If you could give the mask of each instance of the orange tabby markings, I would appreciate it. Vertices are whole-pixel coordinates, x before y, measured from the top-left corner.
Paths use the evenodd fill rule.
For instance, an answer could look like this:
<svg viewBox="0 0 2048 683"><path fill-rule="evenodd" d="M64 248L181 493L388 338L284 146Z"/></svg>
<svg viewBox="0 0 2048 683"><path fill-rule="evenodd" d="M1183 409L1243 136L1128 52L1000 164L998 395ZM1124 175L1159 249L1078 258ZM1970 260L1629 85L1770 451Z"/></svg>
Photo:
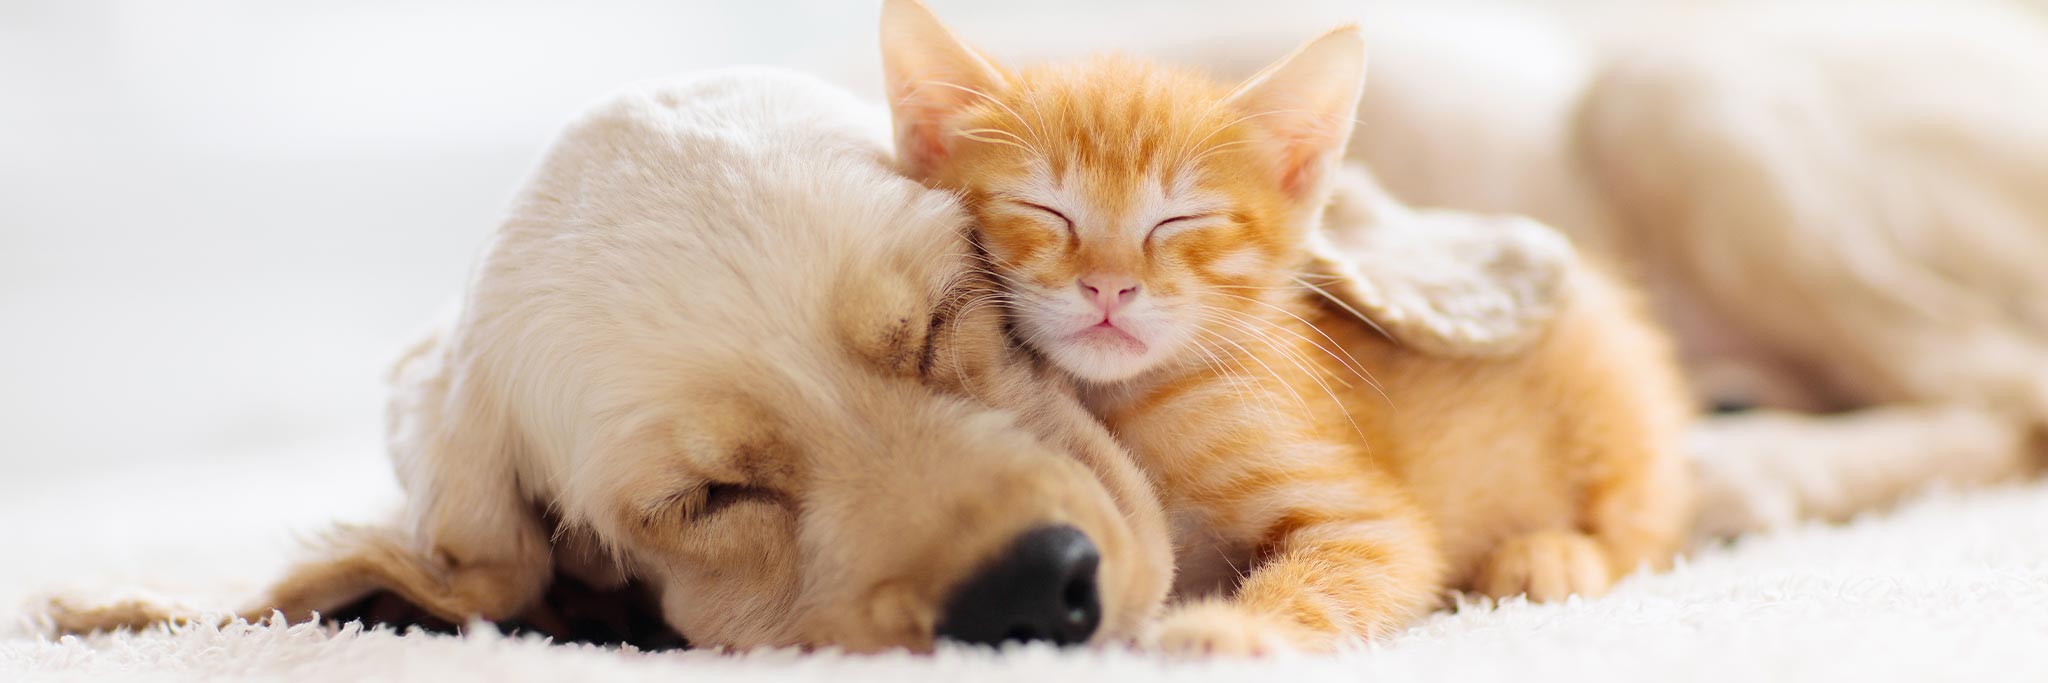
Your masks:
<svg viewBox="0 0 2048 683"><path fill-rule="evenodd" d="M1166 650L1223 654L1332 649L1345 638L1387 635L1436 605L1447 587L1550 599L1598 592L1622 572L1669 561L1687 513L1687 489L1673 449L1685 407L1662 338L1644 328L1628 300L1596 272L1578 273L1573 302L1545 338L1520 355L1494 360L1439 358L1401 348L1299 285L1309 234L1321 216L1364 80L1364 48L1355 28L1327 33L1236 88L1224 88L1195 73L1116 56L1020 70L1003 69L958 40L914 0L884 0L883 50L903 165L931 185L963 193L979 224L976 238L1010 292L1005 305L1020 339L1083 382L1085 402L1144 462L1185 535L1178 540L1184 602L1161 619L1152 641ZM1104 282L1132 283L1128 299L1097 296ZM1139 344L1104 343L1104 324Z"/></svg>

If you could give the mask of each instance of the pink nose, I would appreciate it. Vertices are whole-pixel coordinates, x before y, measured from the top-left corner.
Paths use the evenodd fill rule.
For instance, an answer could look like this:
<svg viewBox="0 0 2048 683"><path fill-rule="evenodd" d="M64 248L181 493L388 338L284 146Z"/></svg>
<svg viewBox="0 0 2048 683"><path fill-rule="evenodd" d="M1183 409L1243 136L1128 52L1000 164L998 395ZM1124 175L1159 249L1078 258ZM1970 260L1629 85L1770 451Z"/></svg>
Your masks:
<svg viewBox="0 0 2048 683"><path fill-rule="evenodd" d="M1084 297L1088 298L1100 310L1107 315L1130 303L1137 295L1139 286L1136 280L1127 276L1113 275L1090 275L1079 278L1078 283Z"/></svg>

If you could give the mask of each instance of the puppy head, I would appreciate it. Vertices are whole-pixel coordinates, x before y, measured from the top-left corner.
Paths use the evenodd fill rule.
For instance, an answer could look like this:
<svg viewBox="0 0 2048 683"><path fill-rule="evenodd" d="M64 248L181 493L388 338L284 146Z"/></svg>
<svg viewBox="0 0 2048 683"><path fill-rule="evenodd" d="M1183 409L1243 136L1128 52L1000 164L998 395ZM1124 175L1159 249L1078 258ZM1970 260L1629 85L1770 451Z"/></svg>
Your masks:
<svg viewBox="0 0 2048 683"><path fill-rule="evenodd" d="M633 372L604 387L609 395L638 397L616 406L559 495L566 519L595 531L630 570L658 591L668 621L693 643L728 646L801 644L869 651L894 647L928 650L939 636L987 643L1016 637L1074 643L1127 636L1162 597L1166 583L1163 531L1137 536L1118 502L1155 505L1141 478L1110 482L1076 455L1077 445L1113 443L1083 412L994 406L996 396L1061 397L1062 388L1022 368L1029 362L1010 348L965 240L964 217L951 197L891 174L879 149L845 135L806 140L780 121L776 132L733 145L733 131L683 139L684 171L650 180L668 185L581 204L634 215L674 211L689 217L662 223L677 227L615 259L607 279L630 279L640 258L659 272L662 296L646 298L645 310L608 310L600 324L615 327L603 352L631 361ZM783 92L772 97L774 116L790 116L807 94ZM675 145L673 131L649 145Z"/></svg>
<svg viewBox="0 0 2048 683"><path fill-rule="evenodd" d="M1008 412L978 403L971 387L996 380L1004 342L992 307L978 305L958 250L932 247L956 240L957 217L936 211L860 229L921 231L932 239L892 241L901 254L867 254L801 287L782 287L778 297L815 297L813 301L758 302L759 315L812 313L817 319L785 327L706 324L705 333L731 336L689 352L700 361L673 388L674 409L636 433L659 448L624 450L633 456L588 464L606 473L578 497L595 500L597 527L661 593L667 619L693 642L737 645L800 643L871 650L897 646L926 649L940 633L970 640L1029 636L1070 643L1122 635L1159 591L1135 585L1162 568L1143 566L1129 527L1094 473ZM976 581L1008 582L992 595L974 595Z"/></svg>
<svg viewBox="0 0 2048 683"><path fill-rule="evenodd" d="M622 96L570 128L533 179L485 259L457 327L415 349L396 376L394 455L409 493L410 524L348 529L321 540L323 556L295 567L243 616L382 613L390 596L443 623L548 615L539 597L549 576L607 589L633 577L658 600L666 622L696 646L831 645L859 651L930 648L941 635L978 643L1020 638L1073 642L1127 637L1162 600L1171 576L1165 524L1147 483L1103 428L1009 345L964 236L963 216L952 199L889 172L879 111L863 122L851 97L805 77L748 70ZM53 624L80 632L185 619L125 603L99 609L52 605Z"/></svg>

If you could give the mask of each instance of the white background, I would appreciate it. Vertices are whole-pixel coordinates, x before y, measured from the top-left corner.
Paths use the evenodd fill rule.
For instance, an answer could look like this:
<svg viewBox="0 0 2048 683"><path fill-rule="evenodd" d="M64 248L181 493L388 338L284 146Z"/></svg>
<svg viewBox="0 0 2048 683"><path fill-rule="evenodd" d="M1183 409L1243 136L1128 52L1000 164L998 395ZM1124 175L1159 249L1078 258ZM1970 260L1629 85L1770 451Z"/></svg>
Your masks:
<svg viewBox="0 0 2048 683"><path fill-rule="evenodd" d="M624 83L728 64L778 64L806 68L861 89L876 84L875 2L780 0L769 2L374 2L0 0L0 469L8 475L104 468L137 461L288 451L308 440L345 440L375 454L383 365L420 325L453 300L483 239L554 131L583 107ZM1080 0L1023 7L941 0L936 6L968 32L1016 35L1023 14L1045 27L1088 14Z"/></svg>

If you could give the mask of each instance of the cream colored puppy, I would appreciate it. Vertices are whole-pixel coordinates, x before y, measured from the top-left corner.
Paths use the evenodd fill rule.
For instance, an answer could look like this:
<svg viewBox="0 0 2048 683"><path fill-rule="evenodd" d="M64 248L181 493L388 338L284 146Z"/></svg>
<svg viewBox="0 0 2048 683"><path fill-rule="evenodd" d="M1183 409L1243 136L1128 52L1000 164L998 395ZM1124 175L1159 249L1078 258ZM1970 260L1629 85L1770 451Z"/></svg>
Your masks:
<svg viewBox="0 0 2048 683"><path fill-rule="evenodd" d="M884 114L812 79L774 71L734 71L631 92L602 105L568 128L519 197L479 268L453 326L415 347L396 368L388 441L407 499L404 521L388 528L346 529L242 614L331 612L386 590L441 620L512 619L530 610L558 573L601 588L637 578L657 596L666 622L697 646L797 645L929 649L936 639L1090 641L1131 637L1162 599L1171 578L1166 534L1154 494L1117 445L1053 382L1008 348L967 249L962 215L950 197L897 176L887 164ZM90 630L177 617L143 604L84 609L61 604L53 611L60 628Z"/></svg>

